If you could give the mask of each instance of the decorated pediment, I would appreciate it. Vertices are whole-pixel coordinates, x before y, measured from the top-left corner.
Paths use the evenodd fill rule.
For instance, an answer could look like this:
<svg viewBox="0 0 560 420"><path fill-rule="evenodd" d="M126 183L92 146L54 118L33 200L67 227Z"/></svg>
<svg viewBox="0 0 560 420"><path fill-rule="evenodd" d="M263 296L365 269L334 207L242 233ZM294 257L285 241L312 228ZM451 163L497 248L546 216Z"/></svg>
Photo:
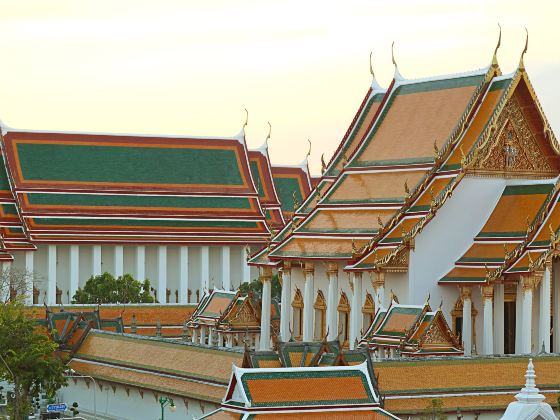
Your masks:
<svg viewBox="0 0 560 420"><path fill-rule="evenodd" d="M558 172L554 163L546 156L545 145L535 131L524 112L518 99L513 95L507 102L496 123L496 129L490 141L491 146L486 154L479 157L473 168L474 173L487 173L497 175L501 174L507 177L521 176L526 177L535 177L556 176Z"/></svg>

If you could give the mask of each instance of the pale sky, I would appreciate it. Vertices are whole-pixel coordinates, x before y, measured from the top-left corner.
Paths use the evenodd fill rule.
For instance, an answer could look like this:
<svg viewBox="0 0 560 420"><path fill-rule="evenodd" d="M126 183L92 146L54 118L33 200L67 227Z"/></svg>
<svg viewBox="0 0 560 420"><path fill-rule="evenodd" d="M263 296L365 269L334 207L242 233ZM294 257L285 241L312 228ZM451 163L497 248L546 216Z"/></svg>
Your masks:
<svg viewBox="0 0 560 420"><path fill-rule="evenodd" d="M450 1L310 1L296 0L274 1L199 1L108 0L32 1L0 0L0 119L10 127L31 129L193 135L234 135L239 132L245 118L243 108L249 109L248 147L257 147L264 141L270 120L273 129L269 149L273 163L295 164L302 161L307 151L307 138L312 139L311 171L319 174L321 152L328 159L343 136L371 82L367 57L372 50L377 80L386 87L392 78L391 41L395 41L395 55L403 77L412 78L466 71L488 65L498 36L497 22L503 27L502 44L498 57L503 73L514 71L524 44L524 26L529 29L529 48L525 62L530 77L555 132L560 137L560 0Z"/></svg>

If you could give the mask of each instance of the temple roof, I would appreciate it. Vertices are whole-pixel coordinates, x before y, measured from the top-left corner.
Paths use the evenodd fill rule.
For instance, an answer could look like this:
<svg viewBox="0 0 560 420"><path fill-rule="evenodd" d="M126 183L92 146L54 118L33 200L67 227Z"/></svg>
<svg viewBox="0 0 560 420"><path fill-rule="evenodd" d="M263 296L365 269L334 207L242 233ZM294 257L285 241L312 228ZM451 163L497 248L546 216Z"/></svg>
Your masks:
<svg viewBox="0 0 560 420"><path fill-rule="evenodd" d="M380 392L385 396L385 408L403 418L408 416L422 413L430 401L436 396L442 400L444 412L453 415L459 406L465 411L504 410L525 382L523 374L527 365L527 358L516 356L499 357L416 359L401 358L381 361L375 364L375 370L379 377ZM560 356L533 357L533 361L539 374L539 387L549 403L556 405L556 399L559 395L557 386L560 381Z"/></svg>
<svg viewBox="0 0 560 420"><path fill-rule="evenodd" d="M232 350L202 348L198 346L165 340L141 337L127 334L116 334L95 330L91 330L73 357L68 366L80 374L90 375L97 379L166 393L176 396L183 396L216 403L220 402L226 390L231 370L232 363L241 363L242 353Z"/></svg>
<svg viewBox="0 0 560 420"><path fill-rule="evenodd" d="M545 205L556 193L554 183L550 182L506 186L483 227L473 240L472 244L462 257L457 260L453 269L439 280L440 284L454 284L463 283L468 284L485 283L487 279L487 270L501 266L505 262L507 254L513 250L519 243L527 239L530 232L530 228Z"/></svg>
<svg viewBox="0 0 560 420"><path fill-rule="evenodd" d="M379 310L370 327L359 344L373 350L377 348L397 348L401 355L412 356L441 355L463 355L459 341L452 333L439 307L436 311L432 311L428 303L421 305L402 305L393 300L387 310Z"/></svg>
<svg viewBox="0 0 560 420"><path fill-rule="evenodd" d="M272 165L272 174L276 190L281 203L282 210L285 220L289 219L293 216L295 211L305 200L311 191L311 182L306 160L300 165L295 165L291 166L285 165Z"/></svg>
<svg viewBox="0 0 560 420"><path fill-rule="evenodd" d="M20 213L32 241L93 241L176 242L194 240L205 242L263 242L269 234L252 177L245 142L235 138L206 138L67 133L10 130L3 137L3 144L12 190L16 194Z"/></svg>

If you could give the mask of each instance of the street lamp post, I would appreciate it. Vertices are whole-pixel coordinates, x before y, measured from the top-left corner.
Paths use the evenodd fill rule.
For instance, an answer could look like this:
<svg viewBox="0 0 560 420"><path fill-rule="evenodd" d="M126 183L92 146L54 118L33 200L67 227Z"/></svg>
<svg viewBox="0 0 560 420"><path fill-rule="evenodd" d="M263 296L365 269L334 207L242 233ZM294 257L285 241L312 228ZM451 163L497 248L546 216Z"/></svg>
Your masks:
<svg viewBox="0 0 560 420"><path fill-rule="evenodd" d="M171 412L175 412L176 408L176 407L172 398L168 397L159 397L159 402L161 406L161 419L159 420L164 420L164 408L168 405Z"/></svg>
<svg viewBox="0 0 560 420"><path fill-rule="evenodd" d="M93 400L94 406L94 419L97 420L96 411L96 382L94 378L90 376L84 375L75 375L76 372L72 369L68 369L66 372L69 377L76 378L90 379L93 381L94 385L93 393L94 401Z"/></svg>

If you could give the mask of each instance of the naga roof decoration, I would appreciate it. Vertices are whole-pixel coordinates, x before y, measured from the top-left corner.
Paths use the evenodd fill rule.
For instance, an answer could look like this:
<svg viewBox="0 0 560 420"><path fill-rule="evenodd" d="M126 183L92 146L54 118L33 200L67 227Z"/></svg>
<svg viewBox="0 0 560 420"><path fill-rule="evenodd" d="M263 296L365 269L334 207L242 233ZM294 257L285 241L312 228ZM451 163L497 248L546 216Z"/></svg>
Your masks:
<svg viewBox="0 0 560 420"><path fill-rule="evenodd" d="M272 165L272 172L273 180L281 205L283 214L285 220L289 220L307 197L311 191L311 180L307 164L307 158L299 165Z"/></svg>
<svg viewBox="0 0 560 420"><path fill-rule="evenodd" d="M65 133L13 130L8 129L2 139L8 173L18 210L24 221L26 231L33 242L129 241L140 242L177 242L192 241L214 243L263 243L269 235L251 172L245 141L237 138L206 138Z"/></svg>
<svg viewBox="0 0 560 420"><path fill-rule="evenodd" d="M372 324L360 342L360 346L373 350L383 348L394 348L404 356L455 355L461 356L463 352L459 340L451 331L440 308L433 312L427 302L423 305L401 305L393 300L388 309L378 311Z"/></svg>

